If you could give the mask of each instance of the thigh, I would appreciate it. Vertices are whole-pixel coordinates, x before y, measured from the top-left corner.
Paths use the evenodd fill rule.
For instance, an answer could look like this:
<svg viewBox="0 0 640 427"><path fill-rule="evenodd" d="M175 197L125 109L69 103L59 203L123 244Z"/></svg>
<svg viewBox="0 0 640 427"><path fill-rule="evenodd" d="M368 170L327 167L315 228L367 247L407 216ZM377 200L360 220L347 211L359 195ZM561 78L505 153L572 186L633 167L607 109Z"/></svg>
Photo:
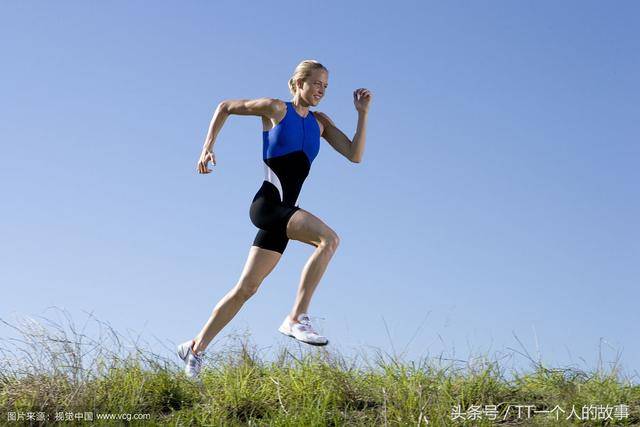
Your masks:
<svg viewBox="0 0 640 427"><path fill-rule="evenodd" d="M274 269L281 257L280 253L254 246L251 246L250 251L241 275L242 278L250 279L259 283Z"/></svg>
<svg viewBox="0 0 640 427"><path fill-rule="evenodd" d="M299 208L290 218L286 227L286 234L288 238L311 244L317 246L323 241L330 239L337 239L337 233L327 225L320 219L306 210Z"/></svg>
<svg viewBox="0 0 640 427"><path fill-rule="evenodd" d="M284 229L268 230L260 229L257 233L252 246L267 250L274 251L280 254L282 254L286 248L289 240Z"/></svg>

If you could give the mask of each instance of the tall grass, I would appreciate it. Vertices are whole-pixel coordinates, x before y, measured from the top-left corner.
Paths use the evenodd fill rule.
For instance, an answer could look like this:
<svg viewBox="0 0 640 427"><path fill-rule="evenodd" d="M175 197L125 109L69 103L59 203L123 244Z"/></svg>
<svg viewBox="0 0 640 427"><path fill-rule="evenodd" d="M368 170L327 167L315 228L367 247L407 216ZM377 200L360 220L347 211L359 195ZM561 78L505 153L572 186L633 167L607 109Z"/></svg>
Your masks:
<svg viewBox="0 0 640 427"><path fill-rule="evenodd" d="M289 346L281 346L274 361L263 361L248 336L232 336L233 341L225 350L207 353L205 369L197 381L185 378L178 357L166 358L149 350L149 345L138 337L127 338L91 315L81 329L63 309L64 323L27 318L12 324L0 318L4 324L17 332L20 338L0 340L0 422L8 425L85 423L95 425L131 424L293 426L378 425L382 426L429 425L439 426L540 425L640 425L640 387L621 377L620 365L616 362L608 371L601 366L592 372L571 368L550 368L531 358L531 372L514 372L508 381L498 361L487 356L475 358L473 362L423 358L419 361L403 361L401 357L377 350L373 360L362 367L326 347L299 346L297 352ZM97 419L98 414L146 414L147 419L111 421ZM550 414L519 412L514 405L535 405L536 412L559 407L567 412ZM56 415L65 417L92 412L93 421L56 421ZM582 413L583 408L591 405L611 406L611 412L604 408L599 417L596 409ZM85 331L89 321L100 327L93 337ZM573 407L579 415L566 419ZM628 413L617 413L626 408L613 405L628 405ZM497 405L493 416L489 405Z"/></svg>

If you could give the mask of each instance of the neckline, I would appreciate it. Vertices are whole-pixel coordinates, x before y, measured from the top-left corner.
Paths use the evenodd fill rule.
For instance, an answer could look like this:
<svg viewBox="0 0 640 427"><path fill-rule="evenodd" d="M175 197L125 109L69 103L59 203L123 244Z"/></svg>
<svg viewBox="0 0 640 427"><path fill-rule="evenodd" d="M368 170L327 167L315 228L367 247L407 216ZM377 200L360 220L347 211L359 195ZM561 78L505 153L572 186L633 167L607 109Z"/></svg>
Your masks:
<svg viewBox="0 0 640 427"><path fill-rule="evenodd" d="M305 119L311 114L311 110L308 110L307 116L302 116L298 113L297 112L291 101L288 102L292 109L295 113L299 117L303 119Z"/></svg>

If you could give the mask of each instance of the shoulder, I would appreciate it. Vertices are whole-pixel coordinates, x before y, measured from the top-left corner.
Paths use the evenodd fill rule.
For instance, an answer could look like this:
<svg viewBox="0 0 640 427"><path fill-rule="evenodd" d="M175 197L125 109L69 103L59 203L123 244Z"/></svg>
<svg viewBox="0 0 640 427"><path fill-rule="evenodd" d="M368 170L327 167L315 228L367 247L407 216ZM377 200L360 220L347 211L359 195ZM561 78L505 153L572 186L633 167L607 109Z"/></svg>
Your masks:
<svg viewBox="0 0 640 427"><path fill-rule="evenodd" d="M261 101L264 107L263 109L264 113L262 114L263 126L263 130L267 131L268 130L273 128L279 123L283 121L287 114L287 104L283 101L277 98L260 98Z"/></svg>
<svg viewBox="0 0 640 427"><path fill-rule="evenodd" d="M277 98L266 98L269 104L271 113L271 118L275 119L278 121L282 120L286 114L287 106L285 102Z"/></svg>
<svg viewBox="0 0 640 427"><path fill-rule="evenodd" d="M334 125L333 121L332 121L326 113L318 111L314 111L313 113L314 115L317 119L323 126Z"/></svg>
<svg viewBox="0 0 640 427"><path fill-rule="evenodd" d="M258 98L253 101L264 109L268 110L270 112L274 115L279 115L285 112L287 107L285 102L277 98L264 97L262 98Z"/></svg>
<svg viewBox="0 0 640 427"><path fill-rule="evenodd" d="M260 105L263 112L263 117L274 120L279 121L283 119L286 114L287 106L285 102L277 98L264 97L253 100Z"/></svg>

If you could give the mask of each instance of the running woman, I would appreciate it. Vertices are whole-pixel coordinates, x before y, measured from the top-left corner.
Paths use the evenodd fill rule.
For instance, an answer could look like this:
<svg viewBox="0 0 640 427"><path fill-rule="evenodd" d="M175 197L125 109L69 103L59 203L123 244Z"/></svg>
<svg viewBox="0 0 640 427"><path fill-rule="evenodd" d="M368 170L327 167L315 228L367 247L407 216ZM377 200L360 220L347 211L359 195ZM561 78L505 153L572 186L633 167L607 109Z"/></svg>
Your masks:
<svg viewBox="0 0 640 427"><path fill-rule="evenodd" d="M339 236L319 218L296 205L302 185L319 150L321 136L338 152L355 164L361 162L364 153L367 115L373 93L362 87L353 92L353 101L358 114L357 128L352 141L324 113L310 111L310 107L316 107L324 96L328 86L328 70L316 60L305 60L298 65L289 81L289 88L293 98L288 102L272 98L262 98L250 100L226 100L220 103L214 113L197 166L197 171L202 174L210 173L208 162L217 165L213 149L218 133L229 115L249 115L261 117L263 126L263 145L264 181L252 200L249 211L250 219L259 230L250 249L247 261L237 283L216 305L210 317L196 338L180 344L176 352L185 363L185 372L188 377L196 377L201 370L205 347L236 314L247 300L252 296L280 259L290 238L312 245L316 248L303 269L294 305L279 327L279 332L308 344L320 346L328 344L328 339L315 331L307 313L312 295L339 244Z"/></svg>

